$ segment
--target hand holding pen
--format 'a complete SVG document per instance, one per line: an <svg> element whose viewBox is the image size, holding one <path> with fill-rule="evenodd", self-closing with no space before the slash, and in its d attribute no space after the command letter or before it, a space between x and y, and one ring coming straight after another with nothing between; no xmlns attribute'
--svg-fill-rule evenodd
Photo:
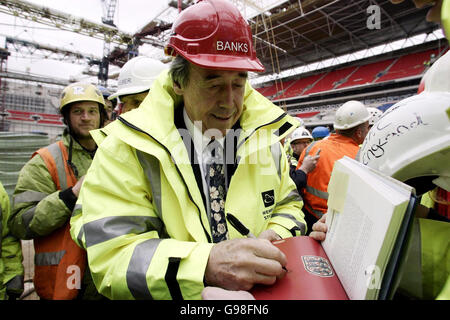
<svg viewBox="0 0 450 320"><path fill-rule="evenodd" d="M240 234L249 238L257 239L257 237L251 233L249 229L243 225L241 221L234 216L233 214L229 213L227 215L227 219L228 221ZM279 240L282 238L274 232L274 231L270 229L265 231L260 235L259 239L266 239L270 241L274 241ZM287 269L283 266L282 265L283 270L287 271Z"/></svg>
<svg viewBox="0 0 450 320"><path fill-rule="evenodd" d="M207 286L215 286L230 290L249 290L256 284L272 285L279 278L283 277L286 273L282 268L287 263L285 254L278 248L269 241L264 241L261 238L257 239L248 239L236 238L215 243L210 250L207 264L204 275ZM254 237L246 227L241 223L240 230L246 237Z"/></svg>

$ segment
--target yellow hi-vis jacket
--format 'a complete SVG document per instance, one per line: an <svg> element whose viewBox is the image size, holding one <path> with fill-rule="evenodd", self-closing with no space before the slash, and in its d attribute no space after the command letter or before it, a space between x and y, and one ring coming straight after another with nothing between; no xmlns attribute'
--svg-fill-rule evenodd
<svg viewBox="0 0 450 320"><path fill-rule="evenodd" d="M413 299L427 299L450 300L450 223L431 219L415 218L413 225L409 253L406 262L399 288L399 292ZM438 189L436 188L421 196L421 204L426 207L437 209L435 200Z"/></svg>
<svg viewBox="0 0 450 320"><path fill-rule="evenodd" d="M210 251L212 247L210 226L202 194L185 143L186 135L181 133L175 125L175 112L182 109L182 98L174 93L171 79L165 71L154 83L148 95L139 108L124 114L106 127L92 133L99 147L82 187L79 198L71 219L71 235L76 242L87 250L89 266L98 291L110 299L200 299L204 283L204 275ZM234 173L230 179L225 205L225 213L232 213L257 236L266 229L272 229L282 237L305 234L306 226L301 209L302 202L294 183L289 176L289 167L280 140L298 126L297 122L246 83L243 112L239 121L242 130L237 138L236 164ZM228 223L230 239L243 237Z"/></svg>

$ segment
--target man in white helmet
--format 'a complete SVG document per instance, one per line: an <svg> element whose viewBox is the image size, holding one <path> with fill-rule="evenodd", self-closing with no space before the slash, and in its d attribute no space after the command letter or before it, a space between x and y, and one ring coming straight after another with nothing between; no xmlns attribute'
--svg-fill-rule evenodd
<svg viewBox="0 0 450 320"><path fill-rule="evenodd" d="M303 150L313 141L313 137L312 137L310 132L304 127L298 127L292 134L290 138L291 139L290 143L293 150L293 157L298 161L299 158Z"/></svg>
<svg viewBox="0 0 450 320"><path fill-rule="evenodd" d="M102 127L107 118L104 99L100 90L91 84L78 82L69 85L63 90L60 101L60 112L64 119L66 126L61 140L36 151L33 156L22 168L13 194L13 207L8 222L11 233L22 240L33 239L35 253L34 286L39 297L46 300L85 299L100 299L88 270L86 270L85 253L71 240L69 220L76 203L85 176L97 150L97 146L89 131ZM78 270L78 279L70 278L74 269ZM72 279L77 283L73 286L66 286Z"/></svg>
<svg viewBox="0 0 450 320"><path fill-rule="evenodd" d="M117 98L120 100L120 104L118 114L126 112L138 107L146 97L153 82L159 75L163 71L167 69L168 67L158 60L157 60L143 56L138 56L131 59L126 63L125 63L120 72L118 82L118 91L108 97L108 101Z"/></svg>
<svg viewBox="0 0 450 320"><path fill-rule="evenodd" d="M282 146L283 144L284 151L286 154L288 158L288 161L291 162L293 155L293 150L291 144L291 139L292 133L291 135L281 140ZM294 117L299 123L299 128L303 127L304 129L305 125L303 119L302 119L298 117ZM293 159L295 160L295 167L296 165L298 160L298 156L297 159Z"/></svg>
<svg viewBox="0 0 450 320"><path fill-rule="evenodd" d="M302 152L313 140L313 139L309 131L304 127L298 127L292 134L290 138L292 142L290 142L293 152L292 156L288 157L288 159L290 166L290 174L291 178L295 183L299 192L300 192L306 187L307 177L308 173L315 169L318 159L320 155L311 156L309 155L305 157L301 166L297 169L298 160Z"/></svg>
<svg viewBox="0 0 450 320"><path fill-rule="evenodd" d="M306 156L311 155L317 155L320 149L320 158L314 170L308 174L307 184L303 191L305 219L308 225L308 230L312 230L312 225L327 212L327 202L328 196L327 189L333 167L335 161L345 156L355 158L359 149L359 145L363 142L368 130L370 115L366 107L361 102L352 100L345 103L336 111L334 126L336 133L331 134L328 138L311 143L301 154L297 167L298 170L302 165Z"/></svg>

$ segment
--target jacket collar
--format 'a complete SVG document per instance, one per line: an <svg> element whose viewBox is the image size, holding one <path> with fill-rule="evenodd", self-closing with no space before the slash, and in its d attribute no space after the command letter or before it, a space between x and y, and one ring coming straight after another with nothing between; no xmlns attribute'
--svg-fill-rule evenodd
<svg viewBox="0 0 450 320"><path fill-rule="evenodd" d="M175 94L170 76L169 77L168 71L164 71L153 84L151 89L139 108L133 110L120 116L126 121L134 126L147 133L161 144L165 145L168 149L172 149L181 143L181 139L174 121L175 110L183 107L182 97ZM247 81L244 97L244 105L242 114L239 120L239 127L243 129L240 138L241 144L258 129L263 127L272 132L280 131L276 140L280 140L287 135L298 126L298 123L284 112L281 108L275 105L252 88ZM119 138L126 141L128 134L123 135L121 129ZM118 133L116 130L110 130L113 134ZM273 143L276 141L271 141L268 143Z"/></svg>
<svg viewBox="0 0 450 320"><path fill-rule="evenodd" d="M334 133L333 133L328 136L328 139L336 141L340 143L350 143L355 145L356 146L360 146L351 138L340 134Z"/></svg>

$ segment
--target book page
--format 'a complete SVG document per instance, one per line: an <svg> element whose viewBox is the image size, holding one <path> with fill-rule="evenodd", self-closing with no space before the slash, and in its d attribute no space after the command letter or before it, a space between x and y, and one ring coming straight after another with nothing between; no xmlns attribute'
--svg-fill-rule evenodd
<svg viewBox="0 0 450 320"><path fill-rule="evenodd" d="M408 192L398 190L399 186L392 186L383 182L382 176L376 176L368 170L351 162L355 160L347 161L341 159L335 163L333 174L337 171L338 182L330 180L329 192L332 203L340 203L337 207L329 206L327 219L328 231L327 236L322 245L350 299L376 298L378 290L381 284L382 277L400 225L402 216L409 200ZM346 188L339 188L341 180L345 180ZM341 201L335 201L332 197L338 197ZM345 175L345 179L341 178Z"/></svg>
<svg viewBox="0 0 450 320"><path fill-rule="evenodd" d="M359 166L359 169L365 171L369 171L372 177L379 179L382 184L386 185L407 197L411 194L415 194L414 188L398 180L384 174L363 164L345 156L342 161L348 161L349 158L352 162L353 160L352 165Z"/></svg>

